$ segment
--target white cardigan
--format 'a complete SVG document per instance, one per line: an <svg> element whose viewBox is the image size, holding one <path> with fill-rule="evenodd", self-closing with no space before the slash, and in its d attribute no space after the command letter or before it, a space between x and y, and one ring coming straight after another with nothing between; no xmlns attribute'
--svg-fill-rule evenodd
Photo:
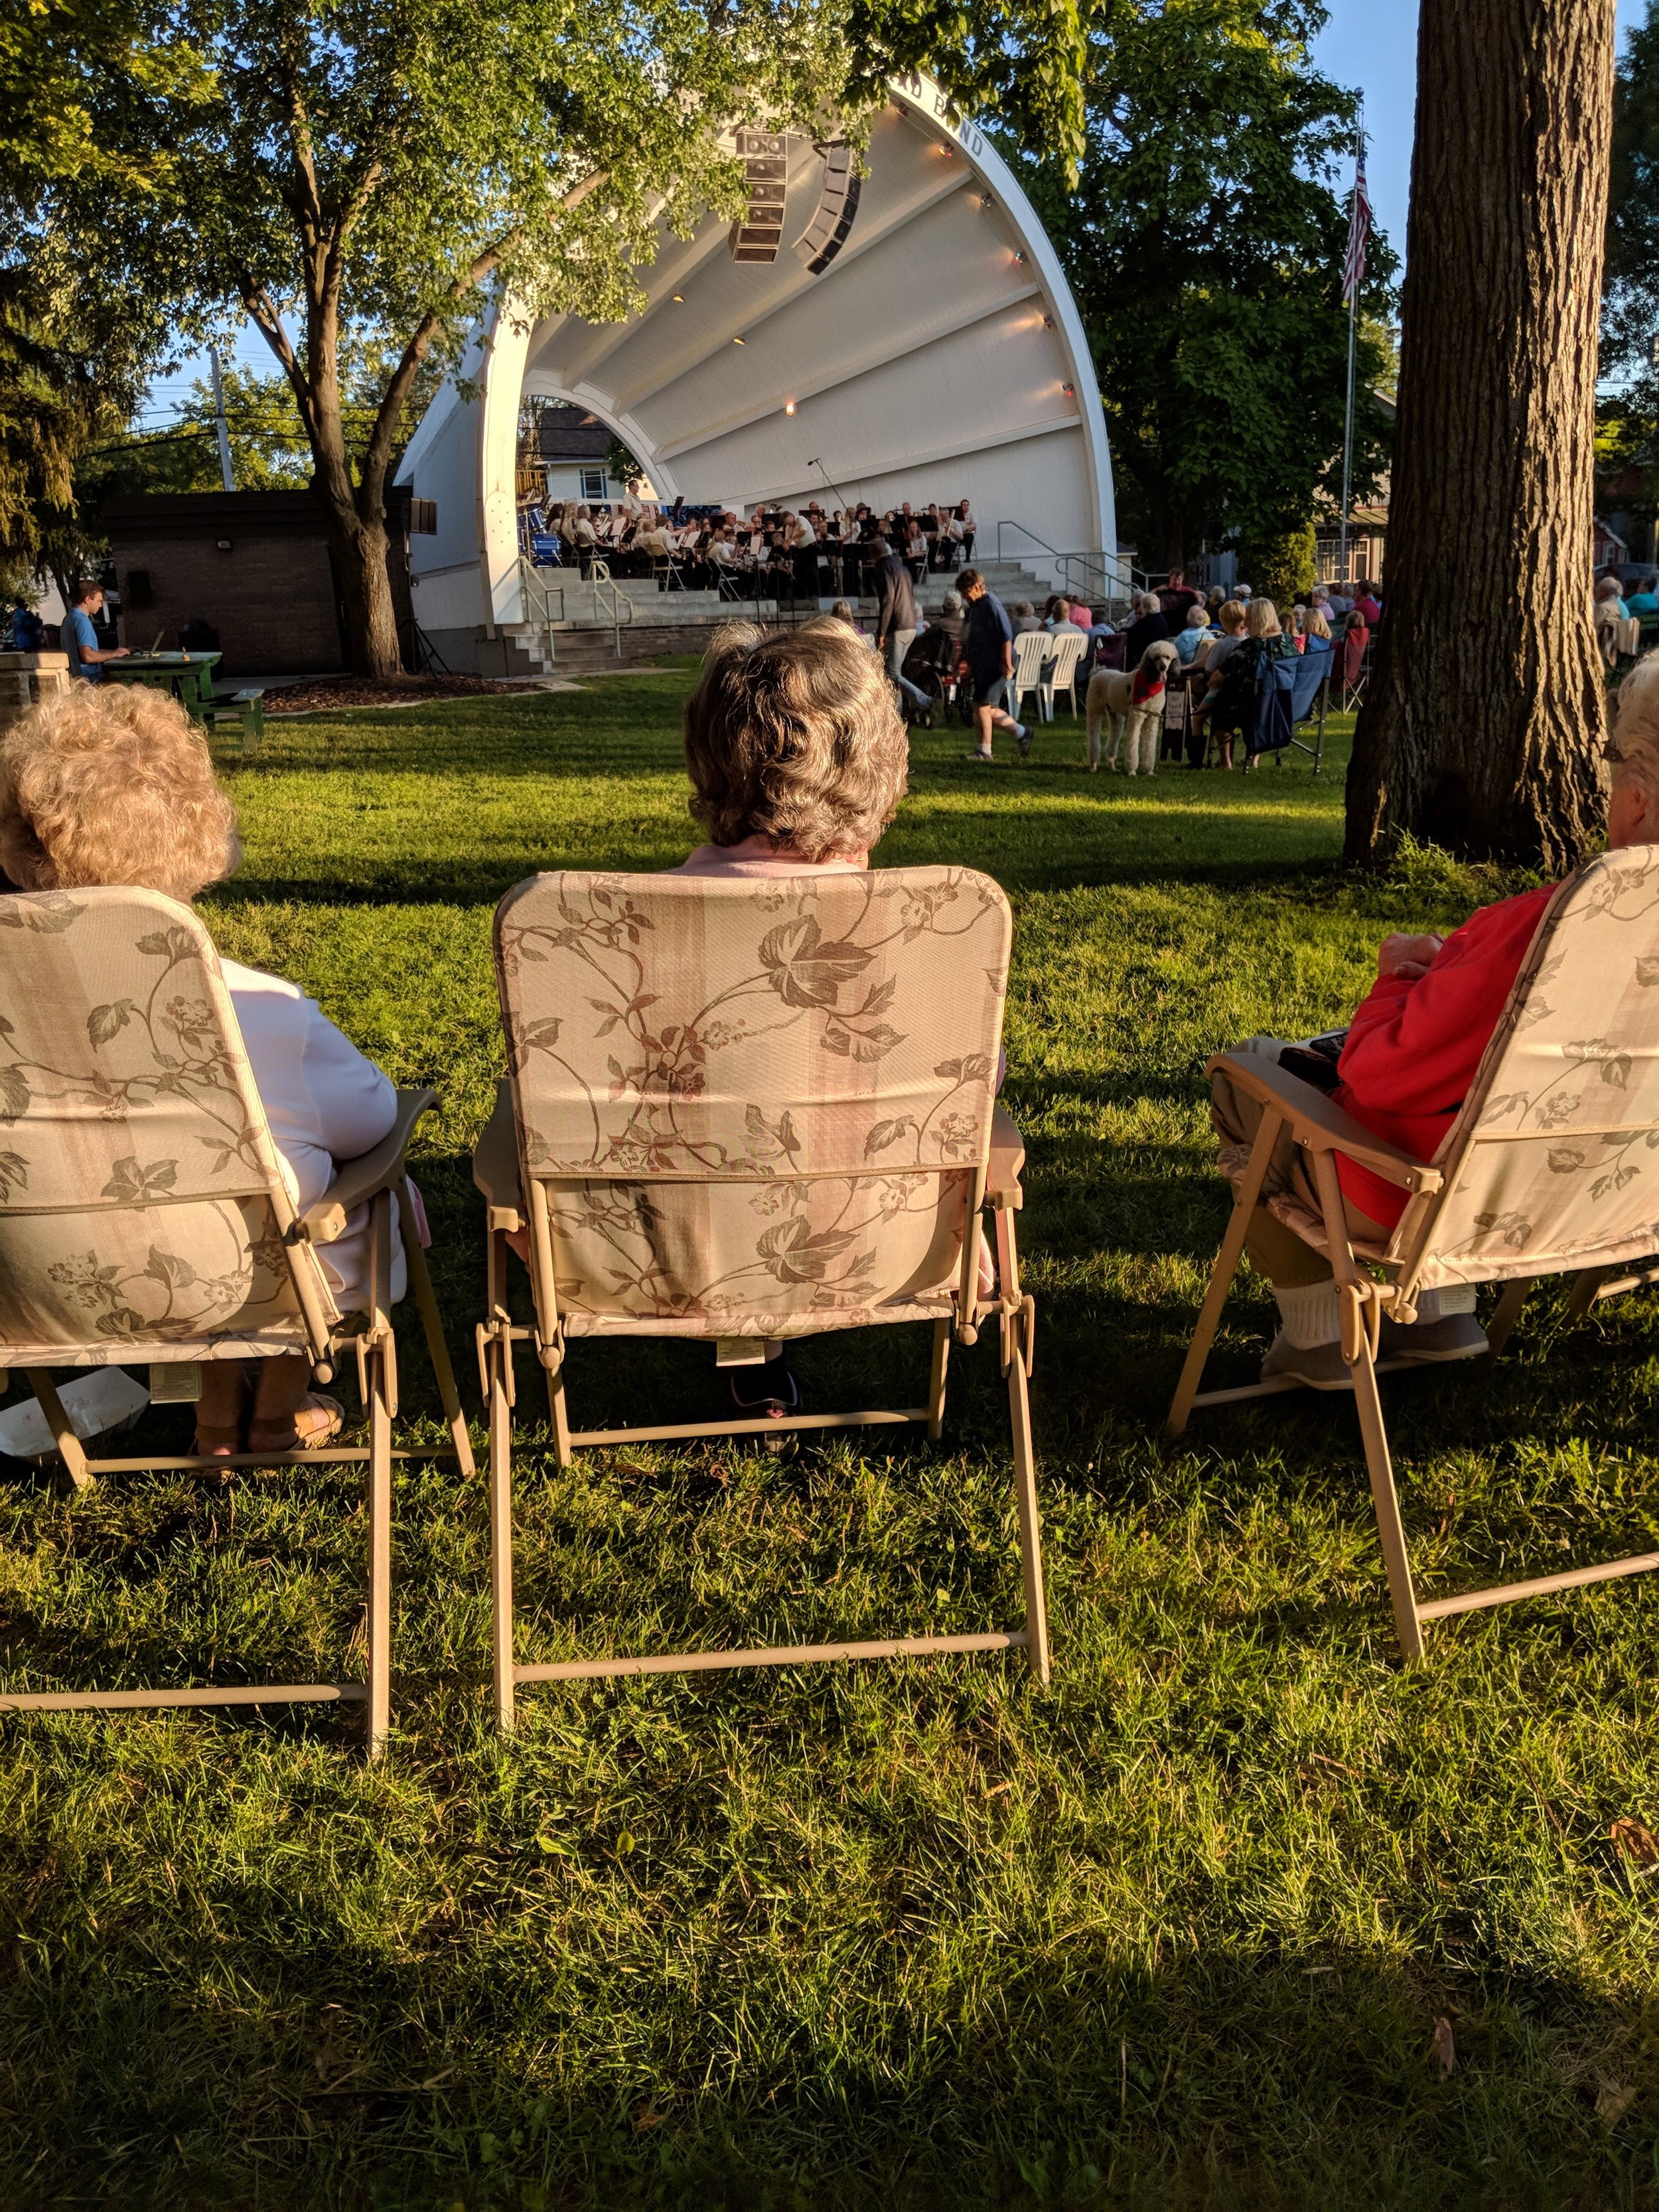
<svg viewBox="0 0 1659 2212"><path fill-rule="evenodd" d="M301 1212L323 1196L335 1180L337 1161L353 1158L371 1148L391 1130L396 1116L396 1091L392 1083L296 986L283 979L222 959L221 964L291 1199ZM343 1237L316 1250L343 1313L366 1305L369 1278L368 1206L353 1209ZM406 1291L406 1267L398 1229L394 1197L392 1297L400 1299Z"/></svg>

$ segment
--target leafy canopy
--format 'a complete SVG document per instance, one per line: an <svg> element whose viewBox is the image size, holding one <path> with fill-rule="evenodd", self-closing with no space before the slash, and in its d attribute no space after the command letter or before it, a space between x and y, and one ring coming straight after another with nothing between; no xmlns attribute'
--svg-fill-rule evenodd
<svg viewBox="0 0 1659 2212"><path fill-rule="evenodd" d="M1226 534L1257 543L1302 529L1319 500L1340 500L1348 320L1340 296L1357 101L1314 69L1307 48L1326 11L1305 0L1108 0L1094 21L1086 81L1087 143L1073 198L1051 167L1036 187L1090 333L1119 480L1121 525L1151 565L1171 565ZM1375 490L1387 445L1384 417L1362 403L1356 414L1354 489L1360 498ZM1374 232L1362 308L1384 314L1396 257ZM1356 362L1361 391L1389 369L1375 326L1362 321Z"/></svg>
<svg viewBox="0 0 1659 2212"><path fill-rule="evenodd" d="M1617 66L1601 325L1601 375L1611 383L1598 402L1597 470L1604 483L1620 486L1607 495L1620 510L1650 520L1659 512L1654 478L1659 475L1659 365L1653 357L1659 334L1659 0L1649 0L1644 21L1630 30ZM1632 473L1648 479L1645 491L1631 489Z"/></svg>

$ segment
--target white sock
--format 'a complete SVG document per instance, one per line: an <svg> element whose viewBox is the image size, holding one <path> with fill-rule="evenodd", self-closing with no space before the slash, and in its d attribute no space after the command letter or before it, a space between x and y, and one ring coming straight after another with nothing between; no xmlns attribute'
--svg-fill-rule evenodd
<svg viewBox="0 0 1659 2212"><path fill-rule="evenodd" d="M1273 1287L1285 1337L1294 1348L1309 1351L1340 1340L1340 1312L1334 1279L1327 1279L1321 1282L1305 1285Z"/></svg>

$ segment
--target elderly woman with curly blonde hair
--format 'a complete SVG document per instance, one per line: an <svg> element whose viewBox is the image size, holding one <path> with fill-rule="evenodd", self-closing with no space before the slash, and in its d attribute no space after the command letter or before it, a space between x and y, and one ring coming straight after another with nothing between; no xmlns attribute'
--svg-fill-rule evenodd
<svg viewBox="0 0 1659 2212"><path fill-rule="evenodd" d="M174 700L151 690L127 685L78 686L40 703L0 736L0 870L26 892L105 884L149 888L187 902L237 867L241 852L232 804L217 785L204 738ZM301 1211L327 1192L339 1161L362 1154L388 1133L396 1117L392 1083L293 983L225 959L222 969L293 1202ZM310 1392L302 1357L208 1363L198 1414L197 1450L216 1455L320 1447L341 1428L341 1407ZM367 1208L342 1238L319 1251L338 1304L348 1312L365 1300L368 1267ZM401 1244L394 1236L394 1297L404 1291Z"/></svg>

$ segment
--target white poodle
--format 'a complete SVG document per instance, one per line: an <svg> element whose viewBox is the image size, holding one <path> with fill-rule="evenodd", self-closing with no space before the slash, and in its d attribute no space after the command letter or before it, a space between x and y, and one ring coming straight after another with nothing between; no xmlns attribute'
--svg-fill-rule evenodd
<svg viewBox="0 0 1659 2212"><path fill-rule="evenodd" d="M1148 776L1156 772L1168 679L1179 658L1175 644L1166 640L1150 644L1135 671L1097 670L1090 679L1086 697L1088 760L1091 770L1097 769L1101 758L1100 732L1103 721L1109 714L1115 725L1105 757L1109 769L1115 766L1120 742L1126 735L1125 771L1133 777L1141 767Z"/></svg>

